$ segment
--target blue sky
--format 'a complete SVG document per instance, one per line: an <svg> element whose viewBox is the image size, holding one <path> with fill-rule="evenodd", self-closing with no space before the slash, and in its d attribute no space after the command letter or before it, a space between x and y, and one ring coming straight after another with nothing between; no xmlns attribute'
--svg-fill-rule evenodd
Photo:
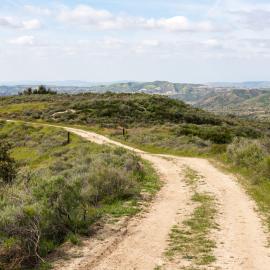
<svg viewBox="0 0 270 270"><path fill-rule="evenodd" d="M270 56L270 1L262 0L141 0L134 1L128 0L27 0L1 0L0 7L0 81L39 80L78 80L97 81L138 80L142 81L155 80L168 80L178 82L239 81L250 80L269 80Z"/></svg>

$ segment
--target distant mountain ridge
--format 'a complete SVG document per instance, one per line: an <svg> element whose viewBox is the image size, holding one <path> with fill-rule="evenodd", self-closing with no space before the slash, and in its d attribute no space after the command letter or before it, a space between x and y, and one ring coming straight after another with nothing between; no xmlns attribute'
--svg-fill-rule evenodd
<svg viewBox="0 0 270 270"><path fill-rule="evenodd" d="M95 93L113 92L118 93L141 93L165 95L175 99L178 99L197 107L219 114L234 114L245 117L258 118L266 120L270 120L270 90L267 86L270 82L255 82L233 83L214 83L211 85L180 83L174 83L166 81L142 82L117 82L111 84L107 83L85 86L86 82L81 82L81 87L79 81L65 81L70 84L70 86L58 86L56 82L50 82L56 84L47 84L45 85L60 93L69 93L73 94L90 92ZM34 85L0 86L0 96L14 95L28 87L35 87L39 84ZM256 88L251 88L254 86L261 86ZM74 86L72 85L77 83L78 85ZM242 87L236 87L237 85Z"/></svg>
<svg viewBox="0 0 270 270"><path fill-rule="evenodd" d="M0 95L11 95L16 94L22 90L28 87L36 87L39 85L43 84L61 93L65 92L68 93L91 92L98 92L102 93L107 92L113 92L120 93L124 92L133 93L139 93L143 92L145 93L154 94L173 95L180 94L184 91L188 91L194 88L202 87L203 85L199 84L177 83L173 83L166 81L142 82L126 82L102 83L94 83L78 81L48 82L27 82L27 81L22 84L0 86Z"/></svg>
<svg viewBox="0 0 270 270"><path fill-rule="evenodd" d="M155 81L151 82L135 82L117 83L109 85L105 85L93 86L88 89L92 92L106 92L108 91L120 93L123 92L139 93L158 94L169 95L169 96L180 93L185 90L189 90L193 88L201 87L204 85L200 84L177 83L174 83L166 81Z"/></svg>

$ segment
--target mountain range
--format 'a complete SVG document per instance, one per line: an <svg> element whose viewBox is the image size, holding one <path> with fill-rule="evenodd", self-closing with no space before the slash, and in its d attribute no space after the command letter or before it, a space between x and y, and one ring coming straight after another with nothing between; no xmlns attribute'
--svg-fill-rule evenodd
<svg viewBox="0 0 270 270"><path fill-rule="evenodd" d="M244 117L255 118L259 118L264 120L268 120L270 113L270 82L254 82L232 83L216 83L200 84L178 83L174 83L166 81L142 82L129 82L99 83L95 83L80 81L57 81L55 82L48 82L44 84L61 93L70 93L93 92L98 93L111 92L122 93L126 92L131 93L142 93L166 95L172 98L181 100L194 106L219 114L232 114ZM26 84L14 85L0 86L0 96L17 94L19 92L28 87L36 87L43 82L23 82Z"/></svg>

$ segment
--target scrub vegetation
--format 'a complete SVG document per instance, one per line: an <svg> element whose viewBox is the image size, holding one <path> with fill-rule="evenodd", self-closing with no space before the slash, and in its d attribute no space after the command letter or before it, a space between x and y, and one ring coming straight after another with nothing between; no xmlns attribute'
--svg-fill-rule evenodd
<svg viewBox="0 0 270 270"><path fill-rule="evenodd" d="M101 133L114 139L152 153L162 153L189 156L201 156L218 160L225 164L226 168L243 176L242 181L265 215L270 229L270 127L269 123L242 119L232 116L217 115L195 108L180 101L171 99L165 96L141 94L118 94L109 92L101 94L88 93L72 95L64 94L35 94L4 97L0 97L0 117L3 118L37 122L47 122L60 125L75 126ZM113 190L103 186L98 188L98 194L91 192L90 209L88 203L81 204L87 209L86 213L91 212L91 224L92 217L100 216L101 209L100 202L107 202L108 197L114 200L137 197L138 192L137 183L145 183L146 173L133 176L134 172L141 168L146 172L149 168L135 157L123 150L107 148L84 143L74 136L71 145L63 145L66 137L65 132L58 130L59 134L44 136L36 136L43 138L42 142L33 142L33 136L20 138L22 132L14 132L14 138L12 143L11 156L21 165L14 185L3 185L1 194L5 194L3 201L4 209L9 205L14 205L5 199L11 191L20 194L22 185L27 192L22 192L31 203L31 207L35 208L37 204L31 201L32 196L43 197L34 190L40 185L49 181L50 185L45 185L42 189L48 186L62 187L68 178L73 178L68 183L67 189L74 184L80 195L80 190L93 192L92 188L84 188L85 183L78 180L79 186L76 178L81 179L81 174L85 175L98 186L103 178L120 181L120 191L118 184L112 185L117 188ZM134 212L133 199L125 210L114 211L115 213ZM24 204L16 197L25 198L12 193L10 196L21 208ZM48 145L56 146L57 151L54 155L46 153ZM71 230L72 233L84 232L84 227L75 223L76 230ZM91 173L84 172L88 160L92 162ZM12 134L12 128L5 124L6 134ZM20 179L29 179L30 187L30 195L28 196L28 183ZM73 226L73 215L66 217L67 223L72 217L72 222L67 227ZM151 190L156 188L156 184L149 184ZM17 211L15 205L9 210L4 211ZM27 146L31 141L34 145L31 149ZM77 163L76 156L83 160L88 159ZM90 146L90 156L85 153ZM131 165L123 165L128 159ZM28 126L27 134L33 129ZM111 164L111 166L104 166L104 162ZM56 243L63 241L64 237L60 238ZM94 168L107 168L102 171ZM48 132L49 128L44 128L44 132ZM132 167L130 172L124 169ZM14 146L15 141L21 144ZM103 176L103 172L111 177ZM126 179L134 179L126 183ZM60 157L54 157L58 152ZM93 173L99 177L92 177ZM83 147L78 146L83 143Z"/></svg>
<svg viewBox="0 0 270 270"><path fill-rule="evenodd" d="M104 222L111 217L117 218L122 216L136 214L140 209L140 203L146 195L140 195L148 192L150 198L160 187L158 178L149 164L143 161L137 156L123 149L97 145L83 140L74 135L70 135L71 141L68 141L67 132L57 128L32 126L27 124L15 124L2 121L0 127L0 269L17 269L45 265L44 257L67 239L74 243L79 243L79 236L93 234L93 224L98 220Z"/></svg>

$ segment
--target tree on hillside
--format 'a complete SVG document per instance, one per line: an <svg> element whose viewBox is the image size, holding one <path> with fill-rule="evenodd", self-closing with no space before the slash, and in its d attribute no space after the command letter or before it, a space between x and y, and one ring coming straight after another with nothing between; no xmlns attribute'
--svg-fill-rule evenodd
<svg viewBox="0 0 270 270"><path fill-rule="evenodd" d="M1 142L0 147L0 182L5 183L12 183L16 176L17 172L17 168L15 160L10 156L9 152L11 148L9 144Z"/></svg>
<svg viewBox="0 0 270 270"><path fill-rule="evenodd" d="M34 92L33 91L31 87L27 88L24 92L26 93L24 94L30 95Z"/></svg>
<svg viewBox="0 0 270 270"><path fill-rule="evenodd" d="M33 89L30 87L26 89L22 92L19 92L19 95L35 95L37 94L42 95L46 95L48 94L53 95L57 94L57 92L52 90L49 88L47 89L44 85L40 85L40 86L37 87L39 88Z"/></svg>

